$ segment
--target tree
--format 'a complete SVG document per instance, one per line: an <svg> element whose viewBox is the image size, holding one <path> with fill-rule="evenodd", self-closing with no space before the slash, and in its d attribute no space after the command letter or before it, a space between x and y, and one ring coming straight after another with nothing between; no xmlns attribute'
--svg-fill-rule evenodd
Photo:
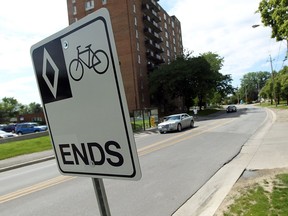
<svg viewBox="0 0 288 216"><path fill-rule="evenodd" d="M185 54L179 57L168 65L163 65L149 75L150 90L152 103L164 108L167 112L166 106L167 107L166 103L168 103L174 99L179 98L183 100L185 111L195 104L193 104L197 97L198 105L201 108L205 104L214 98L215 94L213 93L218 92L223 97L227 92L231 93L233 89L230 83L232 79L230 75L223 75L218 71L221 69L223 62L223 58L216 54L209 52L210 53L205 53L199 56L191 56L191 53ZM170 103L168 107L172 107Z"/></svg>
<svg viewBox="0 0 288 216"><path fill-rule="evenodd" d="M250 72L246 74L245 74L241 80L241 86L240 91L242 100L243 100L247 103L249 102L258 100L258 96L260 92L261 88L262 89L266 82L271 76L269 72Z"/></svg>
<svg viewBox="0 0 288 216"><path fill-rule="evenodd" d="M276 39L276 41L279 41L286 40L287 46L287 53L288 51L288 43L287 38L288 40L288 1L286 0L261 0L257 12L261 13L261 20L264 25L264 26L268 26L271 27L272 31L271 37Z"/></svg>
<svg viewBox="0 0 288 216"><path fill-rule="evenodd" d="M43 110L40 104L34 102L29 104L30 105L24 105L18 102L17 99L16 99L12 97L4 97L0 103L0 121L5 123L10 121L11 118L16 117L19 115L29 114L42 112Z"/></svg>
<svg viewBox="0 0 288 216"><path fill-rule="evenodd" d="M34 103L30 103L28 107L29 107L29 113L39 113L43 111L43 110L40 104L38 103L32 102Z"/></svg>
<svg viewBox="0 0 288 216"><path fill-rule="evenodd" d="M272 79L271 79L267 80L267 81L264 87L261 89L260 93L261 97L263 97L265 99L270 99L271 103L272 106L273 103L273 98L274 100L273 95L274 95L273 93L274 89L273 91L274 86L273 88L273 83Z"/></svg>
<svg viewBox="0 0 288 216"><path fill-rule="evenodd" d="M0 113L2 121L6 121L5 122L9 121L10 118L14 117L18 114L20 105L17 100L12 97L5 97L2 99L2 103L0 103Z"/></svg>
<svg viewBox="0 0 288 216"><path fill-rule="evenodd" d="M286 105L288 105L288 66L286 66L281 70L279 72L280 79L281 85L281 97L286 100Z"/></svg>
<svg viewBox="0 0 288 216"><path fill-rule="evenodd" d="M194 73L191 69L191 64L189 63L190 59L190 53L182 56L178 56L176 60L172 61L170 64L166 64L162 65L151 73L150 72L149 78L151 101L153 104L161 108L165 112L163 113L168 113L176 108L173 105L173 100L177 98L182 98L186 107L190 107L193 102L193 98L196 97L196 90L193 84L193 79L195 79Z"/></svg>

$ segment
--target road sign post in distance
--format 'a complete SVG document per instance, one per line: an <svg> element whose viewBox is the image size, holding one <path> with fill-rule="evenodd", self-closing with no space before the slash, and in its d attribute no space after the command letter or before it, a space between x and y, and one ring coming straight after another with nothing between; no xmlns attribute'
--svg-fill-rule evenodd
<svg viewBox="0 0 288 216"><path fill-rule="evenodd" d="M61 173L68 175L86 176L100 178L114 178L140 180L141 174L137 151L131 125L119 64L110 18L108 10L103 8L74 23L61 31L47 38L31 47L31 56L48 126L59 169Z"/></svg>

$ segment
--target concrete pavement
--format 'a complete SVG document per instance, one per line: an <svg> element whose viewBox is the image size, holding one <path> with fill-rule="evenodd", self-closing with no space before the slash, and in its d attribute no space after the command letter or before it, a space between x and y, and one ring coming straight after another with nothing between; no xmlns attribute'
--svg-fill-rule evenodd
<svg viewBox="0 0 288 216"><path fill-rule="evenodd" d="M283 168L288 167L288 110L266 109L267 113L267 116L263 123L255 134L246 142L241 151L232 161L224 166L201 188L174 213L173 216L212 216L216 211L233 186L241 176L245 170L253 170L266 169ZM0 161L0 172L30 164L55 158L52 150L48 151L22 156Z"/></svg>

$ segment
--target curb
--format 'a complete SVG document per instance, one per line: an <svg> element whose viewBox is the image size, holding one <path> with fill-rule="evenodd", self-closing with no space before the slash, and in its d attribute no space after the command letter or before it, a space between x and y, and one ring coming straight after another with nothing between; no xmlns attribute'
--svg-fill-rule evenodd
<svg viewBox="0 0 288 216"><path fill-rule="evenodd" d="M48 156L50 157L39 158L41 159L32 160L27 162L21 163L6 167L2 168L0 168L0 173L3 172L8 171L14 169L20 168L26 166L28 166L34 164L39 163L50 160L55 159L55 156Z"/></svg>
<svg viewBox="0 0 288 216"><path fill-rule="evenodd" d="M2 168L0 168L0 173L3 172L18 168L24 167L30 165L32 165L38 163L44 162L50 160L55 159L55 156L47 156L49 157L44 157L39 159L33 160L26 162L17 164Z"/></svg>

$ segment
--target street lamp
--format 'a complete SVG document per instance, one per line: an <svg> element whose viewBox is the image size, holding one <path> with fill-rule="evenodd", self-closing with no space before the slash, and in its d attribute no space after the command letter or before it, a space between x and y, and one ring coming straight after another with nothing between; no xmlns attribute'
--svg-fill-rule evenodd
<svg viewBox="0 0 288 216"><path fill-rule="evenodd" d="M259 24L254 24L256 25L252 25L252 28L256 28L260 26Z"/></svg>

